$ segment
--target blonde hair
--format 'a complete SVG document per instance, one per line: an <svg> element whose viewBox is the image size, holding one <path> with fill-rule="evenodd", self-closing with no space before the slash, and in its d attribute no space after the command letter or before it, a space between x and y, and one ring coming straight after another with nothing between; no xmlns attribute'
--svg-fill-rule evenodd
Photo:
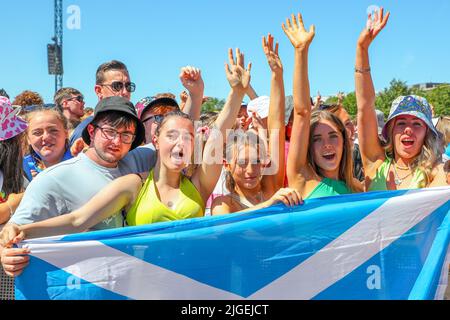
<svg viewBox="0 0 450 320"><path fill-rule="evenodd" d="M312 168L319 176L323 177L320 167L315 163L313 155L313 134L315 129L321 120L329 121L334 124L343 137L343 152L341 160L339 164L339 173L338 178L346 184L353 192L357 192L361 191L361 187L354 181L353 166L353 155L351 143L344 125L336 115L328 111L316 110L311 113L308 155L308 161Z"/></svg>
<svg viewBox="0 0 450 320"><path fill-rule="evenodd" d="M440 116L438 121L436 125L436 129L443 135L443 141L445 144L446 145L450 143L450 117L448 116Z"/></svg>

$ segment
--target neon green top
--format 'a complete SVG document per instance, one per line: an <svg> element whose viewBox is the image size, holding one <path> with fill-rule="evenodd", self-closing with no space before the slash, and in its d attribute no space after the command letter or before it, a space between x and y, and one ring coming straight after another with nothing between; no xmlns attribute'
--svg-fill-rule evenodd
<svg viewBox="0 0 450 320"><path fill-rule="evenodd" d="M152 170L141 189L136 201L128 212L126 218L128 225L132 226L148 224L159 222L178 220L204 216L205 205L201 196L196 188L189 179L184 176L181 177L179 199L172 209L161 202L158 196L159 193L155 184Z"/></svg>
<svg viewBox="0 0 450 320"><path fill-rule="evenodd" d="M351 189L346 185L346 183L340 180L335 180L327 178L323 178L319 183L314 189L305 199L310 199L315 198L332 196L344 194L348 194L353 193Z"/></svg>
<svg viewBox="0 0 450 320"><path fill-rule="evenodd" d="M381 164L379 168L377 169L376 174L372 181L368 191L383 191L388 190L386 181L389 173L389 169L392 162L392 158L386 157L385 161ZM426 176L424 172L418 169L416 169L414 173L408 189L416 189L425 187L426 183Z"/></svg>

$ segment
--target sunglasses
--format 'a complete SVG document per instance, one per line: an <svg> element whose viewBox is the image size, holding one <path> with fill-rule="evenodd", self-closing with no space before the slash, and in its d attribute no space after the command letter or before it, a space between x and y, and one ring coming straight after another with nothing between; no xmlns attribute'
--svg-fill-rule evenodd
<svg viewBox="0 0 450 320"><path fill-rule="evenodd" d="M136 87L136 85L132 82L128 82L126 83L118 81L115 81L110 84L102 84L102 86L110 86L113 91L118 92L122 91L124 87L129 92L134 92Z"/></svg>
<svg viewBox="0 0 450 320"><path fill-rule="evenodd" d="M158 123L159 123L163 120L164 116L165 115L153 115L149 117L143 120L142 119L142 123L144 123L151 120L152 119L156 120L154 121Z"/></svg>
<svg viewBox="0 0 450 320"><path fill-rule="evenodd" d="M68 100L66 101L76 100L81 103L82 102L84 102L84 97L82 96L75 96L77 97L73 97L65 100Z"/></svg>

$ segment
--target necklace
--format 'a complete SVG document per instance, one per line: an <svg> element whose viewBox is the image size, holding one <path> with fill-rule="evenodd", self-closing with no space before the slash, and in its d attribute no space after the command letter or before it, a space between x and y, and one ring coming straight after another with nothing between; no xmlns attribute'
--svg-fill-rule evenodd
<svg viewBox="0 0 450 320"><path fill-rule="evenodd" d="M400 178L396 170L396 166L394 163L393 170L394 168L394 173L395 177L394 182L397 186L401 184L406 178L412 174L412 171L410 171L407 175L402 178Z"/></svg>
<svg viewBox="0 0 450 320"><path fill-rule="evenodd" d="M245 196L241 196L238 194L236 194L238 199L234 198L243 205L249 208L255 206L255 205L250 202ZM263 198L262 191L260 190L256 198L257 199L257 203L261 203L263 202Z"/></svg>
<svg viewBox="0 0 450 320"><path fill-rule="evenodd" d="M409 165L407 166L403 166L403 167L398 165L396 161L394 160L393 159L394 165L395 167L400 170L409 170L411 169Z"/></svg>

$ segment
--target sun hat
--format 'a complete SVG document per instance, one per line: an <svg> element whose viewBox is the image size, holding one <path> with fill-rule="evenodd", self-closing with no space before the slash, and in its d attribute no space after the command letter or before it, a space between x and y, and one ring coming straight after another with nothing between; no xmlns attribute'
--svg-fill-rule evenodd
<svg viewBox="0 0 450 320"><path fill-rule="evenodd" d="M255 112L263 119L268 117L269 111L270 98L267 96L261 96L252 100L248 103L247 108L248 113Z"/></svg>
<svg viewBox="0 0 450 320"><path fill-rule="evenodd" d="M8 140L18 135L26 130L28 126L27 122L23 120L17 115L20 111L20 107L14 109L11 104L10 100L6 97L0 96L0 141Z"/></svg>
<svg viewBox="0 0 450 320"><path fill-rule="evenodd" d="M411 115L416 117L425 122L428 127L433 133L436 137L438 135L436 130L432 122L432 114L430 106L428 102L425 98L419 96L413 95L406 96L401 96L394 100L392 104L388 118L382 130L382 134L385 139L387 139L387 128L390 121L397 117L401 115Z"/></svg>
<svg viewBox="0 0 450 320"><path fill-rule="evenodd" d="M99 101L95 108L94 114L92 120L95 124L95 120L99 113L110 111L116 111L124 113L130 116L136 120L137 125L135 133L136 137L131 146L131 150L139 146L144 141L145 137L145 129L143 124L139 119L135 108L132 102L120 96L112 96L103 99ZM90 145L91 141L89 133L86 125L82 133L82 138L86 144Z"/></svg>

